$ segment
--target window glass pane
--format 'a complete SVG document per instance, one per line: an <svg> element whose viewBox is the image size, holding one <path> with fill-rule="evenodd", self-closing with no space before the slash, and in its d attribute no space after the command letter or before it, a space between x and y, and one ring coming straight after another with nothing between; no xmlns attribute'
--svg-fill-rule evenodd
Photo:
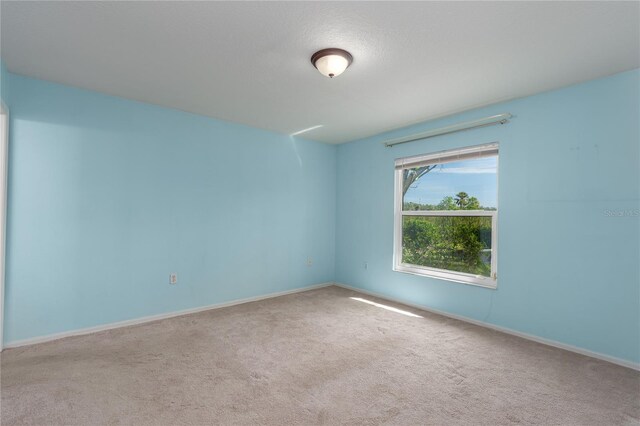
<svg viewBox="0 0 640 426"><path fill-rule="evenodd" d="M402 263L485 276L491 276L492 218L485 216L404 216L402 231Z"/></svg>
<svg viewBox="0 0 640 426"><path fill-rule="evenodd" d="M497 210L497 156L439 164L403 170L403 210Z"/></svg>

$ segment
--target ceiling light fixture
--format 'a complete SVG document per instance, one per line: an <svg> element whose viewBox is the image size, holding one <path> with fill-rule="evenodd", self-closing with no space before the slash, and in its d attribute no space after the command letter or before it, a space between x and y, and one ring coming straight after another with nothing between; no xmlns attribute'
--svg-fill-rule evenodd
<svg viewBox="0 0 640 426"><path fill-rule="evenodd" d="M311 56L311 61L315 68L322 74L328 77L332 78L341 74L345 71L348 66L352 63L353 59L352 55L348 52L342 49L334 48L327 48L316 52Z"/></svg>

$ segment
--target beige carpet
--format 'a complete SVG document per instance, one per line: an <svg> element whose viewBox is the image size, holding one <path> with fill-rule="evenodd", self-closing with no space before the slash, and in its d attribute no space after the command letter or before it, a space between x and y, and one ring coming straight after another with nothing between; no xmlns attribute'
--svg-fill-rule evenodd
<svg viewBox="0 0 640 426"><path fill-rule="evenodd" d="M361 424L500 425L504 424L579 425L603 425L640 424L640 373L625 368L331 286L317 290L110 331L5 351L1 361L1 425L108 424L162 425L195 424ZM409 316L350 298L363 298L422 316Z"/></svg>

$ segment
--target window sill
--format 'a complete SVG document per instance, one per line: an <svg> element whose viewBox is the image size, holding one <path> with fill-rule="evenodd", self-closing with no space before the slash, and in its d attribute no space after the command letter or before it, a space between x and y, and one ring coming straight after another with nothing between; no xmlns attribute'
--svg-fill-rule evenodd
<svg viewBox="0 0 640 426"><path fill-rule="evenodd" d="M450 271L434 269L435 268L424 268L406 264L402 264L394 266L393 271L448 281L456 283L477 286L494 290L497 289L497 280L489 277L484 277L461 273L455 273Z"/></svg>

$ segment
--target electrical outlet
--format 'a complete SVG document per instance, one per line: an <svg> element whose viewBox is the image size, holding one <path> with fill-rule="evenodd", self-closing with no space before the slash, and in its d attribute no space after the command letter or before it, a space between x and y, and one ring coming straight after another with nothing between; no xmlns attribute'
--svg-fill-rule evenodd
<svg viewBox="0 0 640 426"><path fill-rule="evenodd" d="M178 276L177 278L177 273L171 273L170 276L170 284L177 284Z"/></svg>
<svg viewBox="0 0 640 426"><path fill-rule="evenodd" d="M308 257L306 263L307 267L311 267L313 264L313 259L310 257Z"/></svg>
<svg viewBox="0 0 640 426"><path fill-rule="evenodd" d="M363 266L364 266L365 271L367 268L368 270L368 262L365 261Z"/></svg>

